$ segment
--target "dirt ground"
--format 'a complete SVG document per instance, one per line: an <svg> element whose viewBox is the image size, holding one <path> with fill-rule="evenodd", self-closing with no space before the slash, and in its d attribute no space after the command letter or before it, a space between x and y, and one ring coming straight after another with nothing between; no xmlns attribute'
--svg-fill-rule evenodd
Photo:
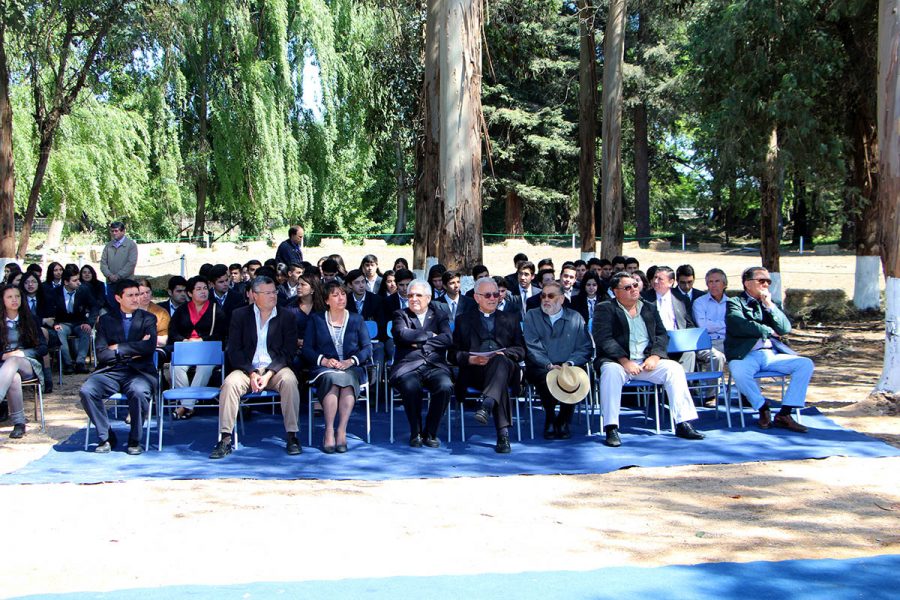
<svg viewBox="0 0 900 600"><path fill-rule="evenodd" d="M529 571L597 568L619 565L655 566L704 562L856 557L900 552L900 459L831 458L816 460L630 469L601 475L442 479L374 482L334 481L140 481L95 485L68 484L0 486L0 504L6 508L4 574L0 596L186 584ZM838 422L900 447L900 404L894 399L868 397L882 369L884 325L878 319L797 329L793 336L794 346L817 362L808 400ZM48 432L41 435L35 427L18 443L8 441L9 423L0 428L0 472L10 472L39 457L84 424L83 412L76 405L75 392L84 376L74 376L47 398ZM848 269L852 289L852 260L828 256L833 272ZM725 269L731 274L756 261L743 255ZM831 288L835 277L821 277L827 265L818 265L819 275L809 280ZM694 266L714 263L694 254ZM713 256L720 266L735 257Z"/></svg>

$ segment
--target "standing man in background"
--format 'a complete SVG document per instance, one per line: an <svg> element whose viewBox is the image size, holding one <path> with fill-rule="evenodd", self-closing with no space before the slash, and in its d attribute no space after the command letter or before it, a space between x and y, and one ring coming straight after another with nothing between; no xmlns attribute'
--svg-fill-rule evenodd
<svg viewBox="0 0 900 600"><path fill-rule="evenodd" d="M300 265L303 263L302 244L304 236L304 229L300 226L294 226L288 229L288 239L281 242L277 250L275 258L278 263L282 263L286 265L296 264Z"/></svg>
<svg viewBox="0 0 900 600"><path fill-rule="evenodd" d="M125 235L125 225L120 221L114 221L109 225L110 240L103 249L100 264L100 269L108 284L113 284L119 281L133 278L135 272L138 256L138 249L136 243ZM116 302L112 302L110 306L117 306Z"/></svg>

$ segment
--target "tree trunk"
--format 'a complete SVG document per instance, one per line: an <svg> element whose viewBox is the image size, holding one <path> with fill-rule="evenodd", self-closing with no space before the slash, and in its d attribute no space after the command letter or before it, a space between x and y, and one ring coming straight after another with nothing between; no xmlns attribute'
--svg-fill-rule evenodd
<svg viewBox="0 0 900 600"><path fill-rule="evenodd" d="M810 208L809 193L802 178L795 175L793 186L793 192L794 200L792 214L792 245L799 245L801 236L807 245L812 241L810 233Z"/></svg>
<svg viewBox="0 0 900 600"><path fill-rule="evenodd" d="M878 202L880 207L881 243L881 253L886 283L886 338L883 373L875 390L895 394L900 393L900 81L897 40L900 40L900 0L879 0L878 60L878 129L879 169Z"/></svg>
<svg viewBox="0 0 900 600"><path fill-rule="evenodd" d="M5 50L5 34L6 26L4 21L0 18L0 257L11 258L15 256L15 172L13 148L13 113L9 95L9 74L7 58Z"/></svg>
<svg viewBox="0 0 900 600"><path fill-rule="evenodd" d="M877 142L876 121L871 112L868 98L857 97L855 104L850 112L848 127L853 150L851 169L852 186L856 193L857 205L854 224L856 259L857 265L853 300L855 307L861 310L880 309L880 290L878 274L881 250L880 243L877 161Z"/></svg>
<svg viewBox="0 0 900 600"><path fill-rule="evenodd" d="M45 249L52 249L59 248L61 243L62 235L63 230L67 214L67 197L63 195L58 208L51 221L48 231L47 240L44 246Z"/></svg>
<svg viewBox="0 0 900 600"><path fill-rule="evenodd" d="M509 188L506 193L505 216L505 234L513 236L524 235L524 230L522 218L522 199L514 188Z"/></svg>
<svg viewBox="0 0 900 600"><path fill-rule="evenodd" d="M603 103L602 150L602 182L603 192L601 200L602 223L601 228L601 253L604 258L611 259L621 253L624 235L623 214L623 197L621 150L621 130L623 99L623 75L626 5L626 0L610 0L609 11L604 44Z"/></svg>
<svg viewBox="0 0 900 600"><path fill-rule="evenodd" d="M408 193L406 185L406 175L403 151L399 135L395 131L394 143L396 167L397 197L397 216L394 229L394 234L397 235L404 233L406 229L408 204Z"/></svg>
<svg viewBox="0 0 900 600"><path fill-rule="evenodd" d="M445 0L441 14L445 24L440 37L440 178L439 193L443 207L440 216L438 259L448 268L468 272L473 265L482 263L481 147L481 120L482 0Z"/></svg>
<svg viewBox="0 0 900 600"><path fill-rule="evenodd" d="M779 221L779 152L777 127L773 126L769 136L763 175L760 181L761 207L760 224L761 251L762 266L771 272L780 272L780 254L778 229Z"/></svg>
<svg viewBox="0 0 900 600"><path fill-rule="evenodd" d="M440 16L443 0L428 0L425 30L424 59L425 63L422 102L424 133L422 144L417 154L419 170L416 193L413 264L413 269L424 269L427 256L436 256L436 233L432 226L434 220L433 216L438 209L439 155L440 124L439 117L440 65L440 35L442 22Z"/></svg>
<svg viewBox="0 0 900 600"><path fill-rule="evenodd" d="M53 126L49 131L42 131L38 152L38 159L28 201L16 254L16 258L24 258L27 251L43 180L45 176L51 151L53 135L57 127Z"/></svg>
<svg viewBox="0 0 900 600"><path fill-rule="evenodd" d="M208 135L208 88L204 74L200 80L197 102L198 130L198 151L197 178L195 187L196 199L196 209L193 236L197 242L201 242L205 232L206 205L208 193L208 170L209 158L211 150Z"/></svg>
<svg viewBox="0 0 900 600"><path fill-rule="evenodd" d="M649 189L649 148L647 106L646 102L640 100L633 110L634 132L634 166L635 214L636 236L641 247L647 247L651 235L650 220ZM649 10L644 10L639 13L637 38L638 44L642 49L646 47L650 33L648 23Z"/></svg>
<svg viewBox="0 0 900 600"><path fill-rule="evenodd" d="M581 239L582 258L593 256L596 251L596 236L594 212L595 199L594 194L594 177L596 158L597 83L596 62L596 45L594 35L594 10L592 0L578 0L578 10L580 41L579 96L579 140L580 144L579 167L579 205L578 228Z"/></svg>

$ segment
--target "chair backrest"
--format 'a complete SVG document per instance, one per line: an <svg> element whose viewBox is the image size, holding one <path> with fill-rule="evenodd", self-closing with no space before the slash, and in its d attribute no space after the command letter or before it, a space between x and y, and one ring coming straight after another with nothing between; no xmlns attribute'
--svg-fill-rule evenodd
<svg viewBox="0 0 900 600"><path fill-rule="evenodd" d="M377 341L378 335L378 324L374 321L368 320L364 321L367 327L369 335L371 340Z"/></svg>
<svg viewBox="0 0 900 600"><path fill-rule="evenodd" d="M203 341L199 342L175 342L171 363L172 366L196 366L205 365L222 366L224 362L224 354L221 341Z"/></svg>
<svg viewBox="0 0 900 600"><path fill-rule="evenodd" d="M392 330L392 321L388 321L386 327L386 331L387 335L389 338L393 339Z"/></svg>
<svg viewBox="0 0 900 600"><path fill-rule="evenodd" d="M710 349L712 344L708 332L705 328L689 328L684 329L668 331L668 340L667 352L671 353L688 352L700 350Z"/></svg>

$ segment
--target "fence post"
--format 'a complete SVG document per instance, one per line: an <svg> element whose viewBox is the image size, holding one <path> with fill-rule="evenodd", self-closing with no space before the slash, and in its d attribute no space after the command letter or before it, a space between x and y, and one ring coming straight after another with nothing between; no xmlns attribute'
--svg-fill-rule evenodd
<svg viewBox="0 0 900 600"><path fill-rule="evenodd" d="M182 277L185 277L186 269L186 255L182 254L180 258L180 273Z"/></svg>
<svg viewBox="0 0 900 600"><path fill-rule="evenodd" d="M799 242L799 253L802 257L803 254L804 248L804 237L800 235Z"/></svg>
<svg viewBox="0 0 900 600"><path fill-rule="evenodd" d="M576 234L574 233L572 233L572 248L573 250L576 249Z"/></svg>
<svg viewBox="0 0 900 600"><path fill-rule="evenodd" d="M686 248L685 239L685 235L683 232L681 235L681 250L684 252Z"/></svg>

